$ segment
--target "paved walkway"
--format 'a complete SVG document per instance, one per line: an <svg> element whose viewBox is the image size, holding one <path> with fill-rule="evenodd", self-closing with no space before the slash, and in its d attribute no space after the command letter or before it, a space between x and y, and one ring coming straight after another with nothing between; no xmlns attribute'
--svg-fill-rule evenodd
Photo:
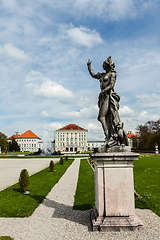
<svg viewBox="0 0 160 240"><path fill-rule="evenodd" d="M51 191L43 202L35 211L31 217L27 218L0 218L0 236L8 235L14 238L14 240L62 240L60 239L69 240L73 239L77 240L88 239L100 240L98 239L107 240L130 240L134 239L141 240L155 240L160 239L160 218L155 214L149 210L141 210L137 209L136 213L141 220L144 224L144 230L133 232L110 232L106 233L92 232L91 229L89 211L78 211L72 210L77 183L79 169L80 159L76 159L68 169L59 181L52 189Z"/></svg>
<svg viewBox="0 0 160 240"><path fill-rule="evenodd" d="M49 166L50 161L53 160L54 162L55 163L59 161L59 158L52 158L54 159L48 158L21 158L17 159L11 158L0 158L0 191L14 184L19 181L18 180L19 176L22 169L27 169L29 173L29 175L33 175L33 174L42 170Z"/></svg>

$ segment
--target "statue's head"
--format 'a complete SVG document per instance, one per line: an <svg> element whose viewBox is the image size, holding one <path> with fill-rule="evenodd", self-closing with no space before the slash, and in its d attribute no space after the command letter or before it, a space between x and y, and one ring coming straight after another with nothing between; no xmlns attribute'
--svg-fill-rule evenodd
<svg viewBox="0 0 160 240"><path fill-rule="evenodd" d="M116 127L118 131L121 129L123 129L123 124L124 126L123 122L119 122L117 126Z"/></svg>
<svg viewBox="0 0 160 240"><path fill-rule="evenodd" d="M103 63L103 69L107 71L109 70L107 69L114 70L115 66L115 64L112 60L110 55L107 59L107 61L106 59Z"/></svg>

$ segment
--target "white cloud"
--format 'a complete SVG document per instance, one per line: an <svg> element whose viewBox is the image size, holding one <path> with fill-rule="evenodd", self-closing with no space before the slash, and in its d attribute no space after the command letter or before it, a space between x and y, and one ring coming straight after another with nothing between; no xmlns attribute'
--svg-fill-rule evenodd
<svg viewBox="0 0 160 240"><path fill-rule="evenodd" d="M147 107L153 108L151 107L156 108L158 108L159 110L160 106L160 94L154 93L150 93L148 94L142 94L136 95L137 101L138 99L138 104L141 104L141 107L145 107L149 108Z"/></svg>
<svg viewBox="0 0 160 240"><path fill-rule="evenodd" d="M124 96L121 96L120 100L121 98L121 103L126 102L128 102L128 98Z"/></svg>
<svg viewBox="0 0 160 240"><path fill-rule="evenodd" d="M45 125L44 128L45 129L49 131L54 131L63 127L63 124L59 122L52 122L52 123Z"/></svg>
<svg viewBox="0 0 160 240"><path fill-rule="evenodd" d="M83 118L85 119L90 118L94 118L96 117L98 108L96 104L95 106L89 107L90 108L85 107L81 109L79 110L81 111L77 111L63 112L62 111L61 116L68 118Z"/></svg>
<svg viewBox="0 0 160 240"><path fill-rule="evenodd" d="M49 78L44 77L42 73L33 71L32 70L26 78L26 87L30 89L36 96L48 98L55 98L60 101L67 101L73 99L74 97L73 93L69 90L64 88L62 85L50 80Z"/></svg>
<svg viewBox="0 0 160 240"><path fill-rule="evenodd" d="M98 131L102 130L102 126L101 125L97 123L98 124L90 123L88 124L87 125L87 129L93 131Z"/></svg>
<svg viewBox="0 0 160 240"><path fill-rule="evenodd" d="M127 19L134 18L143 14L143 13L156 7L158 0L147 0L149 1L143 0L94 0L60 0L53 3L51 1L50 5L52 8L61 9L62 5L66 11L75 17L78 18L85 16L89 17L90 18L97 18L97 17L106 21L118 21L123 19ZM41 0L42 2L47 0Z"/></svg>
<svg viewBox="0 0 160 240"><path fill-rule="evenodd" d="M28 60L30 59L24 51L19 48L15 47L13 44L9 43L7 44L3 45L5 46L0 47L0 54L4 56L7 56L13 58L17 60L21 60L23 61Z"/></svg>
<svg viewBox="0 0 160 240"><path fill-rule="evenodd" d="M52 97L59 99L60 101L60 98L64 99L69 98L73 98L73 95L71 91L66 89L61 85L48 79L45 79L45 82L42 83L39 88L35 88L34 91L35 95L40 96L42 96L48 98L54 98Z"/></svg>
<svg viewBox="0 0 160 240"><path fill-rule="evenodd" d="M124 52L123 59L126 58L124 59L126 60L121 62L121 68L123 68L125 69L125 73L131 73L139 71L147 70L151 68L152 67L160 67L160 54L159 49L152 50L144 49L141 48L137 46L133 47L130 47ZM139 43L141 44L141 42L139 39ZM145 40L146 39L143 39L143 43ZM118 43L121 44L123 43ZM137 43L138 45L138 42Z"/></svg>
<svg viewBox="0 0 160 240"><path fill-rule="evenodd" d="M121 116L128 116L129 117L134 115L134 111L127 106L123 106L123 107L119 109L119 112Z"/></svg>
<svg viewBox="0 0 160 240"><path fill-rule="evenodd" d="M158 115L159 114L154 114L148 111L144 111L140 112L140 113L137 117L138 120L142 123L149 121L156 121L160 118L160 114Z"/></svg>
<svg viewBox="0 0 160 240"><path fill-rule="evenodd" d="M80 28L73 26L71 28L66 31L68 38L71 38L71 40L81 45L89 47L93 47L92 46L103 42L103 41L97 32L94 30L91 31L91 30L81 26Z"/></svg>
<svg viewBox="0 0 160 240"><path fill-rule="evenodd" d="M17 4L15 0L10 1L6 0L2 0L2 6L9 9L13 9L13 8L17 7Z"/></svg>
<svg viewBox="0 0 160 240"><path fill-rule="evenodd" d="M46 117L49 117L49 114L45 111L42 111L40 115L40 116L48 118Z"/></svg>

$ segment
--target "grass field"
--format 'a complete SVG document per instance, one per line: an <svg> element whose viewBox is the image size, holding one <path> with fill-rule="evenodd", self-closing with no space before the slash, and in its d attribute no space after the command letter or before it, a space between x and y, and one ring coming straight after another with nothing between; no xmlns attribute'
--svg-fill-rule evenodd
<svg viewBox="0 0 160 240"><path fill-rule="evenodd" d="M58 181L73 161L73 160L69 159L68 161L64 161L64 162L63 166L58 163L55 164L54 172L50 172L49 167L35 174L30 177L30 184L27 190L30 194L26 194L20 193L18 183L0 192L0 217L26 217L30 216L50 191L52 188Z"/></svg>
<svg viewBox="0 0 160 240"><path fill-rule="evenodd" d="M146 209L146 208L151 210L155 212L159 217L160 215L160 156L148 156L144 157L140 157L138 161L134 161L134 174L135 190L143 197L139 199L136 199L135 204L136 208Z"/></svg>
<svg viewBox="0 0 160 240"><path fill-rule="evenodd" d="M26 217L31 215L38 206L43 200L51 189L58 181L72 162L73 160L69 159L68 161L64 161L64 165L60 165L59 163L55 164L55 170L53 173L49 171L49 168L45 169L42 171L30 177L30 185L27 190L30 191L29 194L24 194L19 192L19 186L20 185L16 184L0 192L0 217ZM136 208L146 209L146 208L150 209L160 216L160 156L153 156L149 155L145 157L140 157L138 161L134 161L134 174L135 190L143 197L135 200L135 204ZM77 188L75 196L74 209L84 210L89 209L93 207L95 203L94 176L93 170L91 168L86 159L81 159Z"/></svg>
<svg viewBox="0 0 160 240"><path fill-rule="evenodd" d="M79 176L78 181L77 188L75 196L75 200L73 209L85 210L93 207L95 203L95 199L94 180L94 173L87 161L86 159L81 159L80 167L79 172Z"/></svg>

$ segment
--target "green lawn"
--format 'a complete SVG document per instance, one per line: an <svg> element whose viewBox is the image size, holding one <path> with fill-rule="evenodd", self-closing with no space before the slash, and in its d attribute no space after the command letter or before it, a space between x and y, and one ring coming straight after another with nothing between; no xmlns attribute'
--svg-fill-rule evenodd
<svg viewBox="0 0 160 240"><path fill-rule="evenodd" d="M138 161L134 161L134 174L135 190L143 197L139 199L136 199L135 204L137 208L147 209L145 208L150 209L155 212L159 217L160 215L160 156L149 156L145 157L141 157Z"/></svg>
<svg viewBox="0 0 160 240"><path fill-rule="evenodd" d="M92 208L95 204L95 198L94 179L94 173L87 161L86 159L81 159L78 182L75 196L75 200L73 209L85 210L88 209Z"/></svg>
<svg viewBox="0 0 160 240"><path fill-rule="evenodd" d="M26 217L30 216L50 191L52 188L58 181L73 161L73 160L69 159L68 161L64 161L64 165L60 165L59 162L55 164L54 172L50 172L49 167L35 174L30 177L30 186L26 189L31 193L27 194L20 193L18 183L0 192L0 217Z"/></svg>
<svg viewBox="0 0 160 240"><path fill-rule="evenodd" d="M64 161L64 165L60 165L59 163L55 164L55 170L53 173L49 171L49 168L45 169L42 171L30 177L30 185L27 190L31 192L26 195L19 192L19 186L20 185L16 184L0 192L0 217L26 217L31 215L38 206L43 200L52 188L58 181L72 162L73 160L69 159L68 161ZM143 197L135 201L136 208L146 209L146 208L150 209L160 216L160 156L149 156L145 157L141 157L138 161L134 161L134 174L135 190ZM81 159L77 188L75 196L74 209L78 209L82 210L89 209L93 207L95 203L94 179L94 175L93 171L88 163L86 159Z"/></svg>

